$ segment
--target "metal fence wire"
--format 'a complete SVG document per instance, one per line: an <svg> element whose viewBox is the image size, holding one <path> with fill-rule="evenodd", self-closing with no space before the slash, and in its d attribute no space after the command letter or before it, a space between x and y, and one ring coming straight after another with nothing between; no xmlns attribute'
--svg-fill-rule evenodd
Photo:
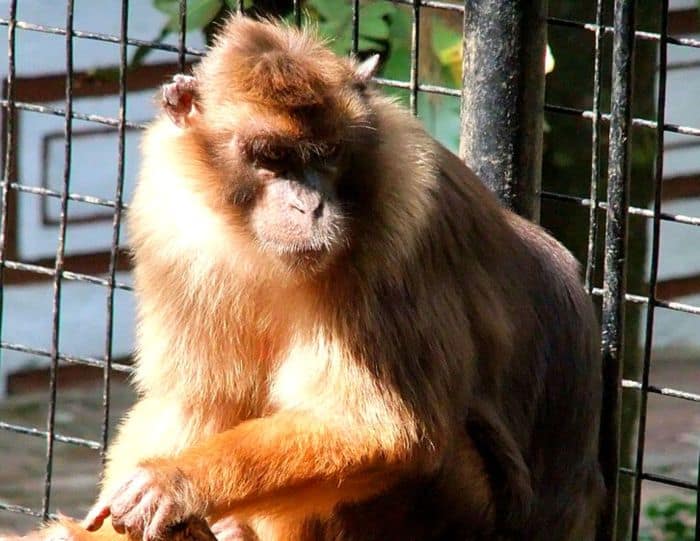
<svg viewBox="0 0 700 541"><path fill-rule="evenodd" d="M479 1L391 0L411 13L409 79L376 78L379 85L406 90L410 109L416 114L421 93L461 98L461 155L510 207L531 218L538 218L541 205L559 205L564 213L581 206L587 214L587 256L584 264L586 288L601 303L602 347L605 364L605 414L601 452L607 471L632 487L628 538L639 539L642 520L642 489L646 482L685 490L690 498L700 498L700 479L677 478L645 467L648 399L659 394L667 399L700 404L698 385L693 392L656 385L651 377L655 315L660 309L700 316L700 306L658 298L661 226L666 222L700 227L700 217L662 211L662 181L666 132L700 137L700 127L666 123L666 94L669 45L700 50L700 38L668 35L669 0L645 0L655 8L656 30L637 28L635 0L595 0L592 20L573 20L552 15L556 1L551 0L549 17L545 0L483 0ZM4 150L0 223L0 326L8 319L6 292L17 274L52 282L51 339L48 349L6 340L0 327L0 353L21 352L49 360L48 409L45 426L30 426L0 419L0 438L36 437L46 441L42 504L32 508L0 500L0 526L4 517L17 513L44 519L53 516L54 443L86 448L103 455L110 435L110 401L114 374L131 372L130 363L114 354L115 293L132 291L128 280L117 280L118 271L129 266L119 234L124 210L125 152L127 131L143 129L142 123L126 119L131 90L150 86L129 63L129 48L149 48L173 54L172 71L181 71L205 51L186 46L187 0L179 0L177 44L136 39L129 36L129 0L122 0L118 36L74 27L75 0L65 0L65 25L51 26L17 18L19 0L10 0L0 22L7 32L6 77L2 101ZM540 63L548 31L580 35L593 41L592 103L588 109L565 103L544 103L544 77ZM590 185L586 194L561 193L541 186L542 118L568 117L586 125L592 137L579 142L590 151ZM17 166L18 116L23 111L63 118L63 179L59 189L26 184ZM464 47L461 89L423 83L420 71L421 11L428 9L453 13L464 20ZM56 408L60 368L73 364L102 370L102 429L91 438L73 436L57 431ZM63 35L65 45L63 107L18 92L17 35ZM63 287L67 282L82 282L101 287L106 318L103 354L95 357L68 355L61 343ZM78 193L72 189L74 122L87 122L118 136L116 180L111 198ZM116 118L74 108L74 98L81 93L81 75L74 70L74 46L79 39L102 42L119 48L118 76L113 91L119 98ZM66 240L72 201L91 206L111 216L111 245L104 257L106 270L72 269L66 260ZM17 226L12 210L20 193L60 202L55 257L33 259L20 257L13 240ZM634 116L632 89L635 46L647 41L656 45L656 118ZM630 205L631 142L634 133L654 132L654 175L652 199L648 207ZM648 294L628 293L625 284L629 217L650 222ZM641 307L644 312L640 378L623 379L625 311ZM622 393L637 396L632 466L619 459ZM613 539L620 494L611 490L599 539ZM352 51L357 52L362 25L360 0L352 0ZM303 0L276 2L290 10L296 23L302 22ZM488 92L473 92L477 73L480 84L488 85ZM608 103L605 88L605 73L612 75ZM695 540L700 540L700 520L695 519ZM158 72L155 77L163 81L168 73ZM0 455L0 476L6 460ZM607 196L599 194L607 186Z"/></svg>

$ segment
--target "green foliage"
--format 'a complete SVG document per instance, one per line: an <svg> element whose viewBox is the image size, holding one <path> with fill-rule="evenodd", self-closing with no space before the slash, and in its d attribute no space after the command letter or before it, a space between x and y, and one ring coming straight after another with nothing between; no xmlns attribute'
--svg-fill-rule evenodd
<svg viewBox="0 0 700 541"><path fill-rule="evenodd" d="M349 1L337 0L308 0L305 4L306 22L315 23L322 35L331 39L330 45L335 52L342 55L348 54L352 48L352 5ZM370 3L365 2L360 5L359 21L358 52L384 52L391 37L391 22L398 9L390 2L385 0L381 0Z"/></svg>
<svg viewBox="0 0 700 541"><path fill-rule="evenodd" d="M650 523L650 527L640 534L640 541L695 541L694 519L696 515L697 503L693 501L680 499L676 497L667 497L659 499L648 504L645 510L645 514Z"/></svg>
<svg viewBox="0 0 700 541"><path fill-rule="evenodd" d="M364 0L360 4L358 39L358 53L361 58L374 53L382 54L381 77L407 82L410 76L412 21L411 10L403 6L398 6L387 0ZM330 47L339 55L348 55L352 50L352 0L306 0L303 4L304 23L316 26L320 34L329 40ZM437 79L430 82L447 86L458 87L461 77L461 34L445 25L438 15L433 15L429 22L430 58L422 58L421 65L437 66ZM436 96L419 93L417 105L419 115L432 134L449 147L456 149L459 131L459 101L454 97ZM206 32L211 23L227 11L234 11L237 6L237 0L189 0L187 4L186 31L202 30ZM155 38L155 42L162 42L168 35L178 32L180 28L180 15L179 0L152 0L154 7L166 16L166 21ZM151 49L139 46L132 60L132 66L141 64ZM408 91L387 86L385 91L408 103ZM243 7L249 9L255 6L255 0L245 0Z"/></svg>
<svg viewBox="0 0 700 541"><path fill-rule="evenodd" d="M224 6L224 0L191 0L187 2L186 17L186 23L187 31L200 30L213 20L218 13ZM153 0L153 4L156 9L165 14L168 18L161 32L172 33L178 32L180 28L180 6L179 0ZM235 2L226 2L226 4L235 4Z"/></svg>
<svg viewBox="0 0 700 541"><path fill-rule="evenodd" d="M410 76L411 54L412 16L410 9L398 7L386 0L360 3L358 53L360 57L379 52L382 56L381 77L406 82ZM422 58L421 65L438 66L437 80L431 82L457 88L461 78L461 33L451 29L437 16L430 18L429 35L423 37L430 40L429 59ZM334 51L344 56L352 50L352 3L348 0L309 0L305 5L307 9L305 22L317 25L320 33L329 40ZM459 100L452 97L418 93L417 112L427 128L433 135L450 148L456 149L459 138ZM409 94L405 89L385 87L384 91L407 103Z"/></svg>
<svg viewBox="0 0 700 541"><path fill-rule="evenodd" d="M431 49L436 58L443 70L443 77L447 84L451 86L457 86L461 83L462 65L462 37L461 33L450 28L441 21L438 17L434 17L431 22Z"/></svg>
<svg viewBox="0 0 700 541"><path fill-rule="evenodd" d="M237 4L236 0L188 0L186 10L186 31L204 30L224 9L235 11ZM153 6L167 17L166 21L153 41L160 43L169 35L180 31L180 0L152 0ZM137 48L131 63L133 67L141 64L152 49L144 45ZM250 7L253 0L245 0L244 7Z"/></svg>

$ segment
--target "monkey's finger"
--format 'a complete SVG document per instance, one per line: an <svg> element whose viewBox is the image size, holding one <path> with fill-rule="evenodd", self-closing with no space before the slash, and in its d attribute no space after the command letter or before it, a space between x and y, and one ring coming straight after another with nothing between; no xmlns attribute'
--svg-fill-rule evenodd
<svg viewBox="0 0 700 541"><path fill-rule="evenodd" d="M164 538L168 527L177 522L180 517L176 516L175 507L172 501L167 501L157 509L143 535L143 541L157 541Z"/></svg>
<svg viewBox="0 0 700 541"><path fill-rule="evenodd" d="M156 507L158 506L157 495L154 491L148 491L135 507L132 508L125 513L116 517L112 516L112 524L117 525L122 528L133 538L140 538L148 525Z"/></svg>
<svg viewBox="0 0 700 541"><path fill-rule="evenodd" d="M115 495L121 492L131 484L133 480L133 477L128 479L125 483L118 487L107 495L104 495L95 503L81 523L82 527L89 531L95 531L101 527L105 520L111 513L111 507L112 501Z"/></svg>
<svg viewBox="0 0 700 541"><path fill-rule="evenodd" d="M210 526L211 532L215 534L217 538L221 541L222 538L231 538L236 539L235 534L241 530L238 520L237 520L232 517L226 517L215 522ZM235 536L228 535L231 531Z"/></svg>
<svg viewBox="0 0 700 541"><path fill-rule="evenodd" d="M134 507L126 509L116 514L113 509L111 518L112 526L120 533L129 533L131 537L139 538L149 523L152 512L150 512L139 504L136 504Z"/></svg>
<svg viewBox="0 0 700 541"><path fill-rule="evenodd" d="M257 537L250 527L244 526L236 526L236 527L224 530L217 533L214 533L217 541L253 541L258 539Z"/></svg>
<svg viewBox="0 0 700 541"><path fill-rule="evenodd" d="M141 472L132 478L114 498L111 503L111 513L113 517L121 517L127 513L135 507L149 490L153 490L151 478L147 473Z"/></svg>
<svg viewBox="0 0 700 541"><path fill-rule="evenodd" d="M105 500L97 503L92 507L88 514L82 522L82 527L91 532L98 530L102 525L104 521L110 514L110 509L109 500Z"/></svg>
<svg viewBox="0 0 700 541"><path fill-rule="evenodd" d="M112 526L115 531L120 534L125 534L126 532L126 528L124 524L119 521L112 520Z"/></svg>

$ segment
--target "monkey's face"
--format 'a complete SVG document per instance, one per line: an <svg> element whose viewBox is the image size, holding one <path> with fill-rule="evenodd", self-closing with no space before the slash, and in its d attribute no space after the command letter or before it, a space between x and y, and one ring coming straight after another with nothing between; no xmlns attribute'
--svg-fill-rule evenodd
<svg viewBox="0 0 700 541"><path fill-rule="evenodd" d="M359 173L374 143L374 117L366 86L377 67L378 55L360 64L336 56L320 41L298 30L254 21L243 17L234 17L220 35L215 46L197 68L194 77L177 77L164 90L164 109L179 127L193 130L216 172L216 188L237 231L243 230L260 250L298 268L319 270L352 245L354 217L363 205L357 194L369 200L366 175Z"/></svg>
<svg viewBox="0 0 700 541"><path fill-rule="evenodd" d="M348 224L338 192L339 180L344 166L339 146L318 146L314 152L304 152L301 146L288 147L277 143L260 144L259 139L251 145L243 144L240 151L247 170L243 182L234 181L228 200L241 214L245 225L260 248L291 263L316 265L326 260L348 245L349 237Z"/></svg>

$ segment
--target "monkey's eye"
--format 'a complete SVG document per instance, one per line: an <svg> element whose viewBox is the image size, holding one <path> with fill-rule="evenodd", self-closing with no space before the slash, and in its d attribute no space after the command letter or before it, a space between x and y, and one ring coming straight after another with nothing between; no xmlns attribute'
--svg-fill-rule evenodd
<svg viewBox="0 0 700 541"><path fill-rule="evenodd" d="M254 162L257 167L266 169L277 172L281 171L288 168L292 157L290 152L286 149L278 148L270 148L258 154L255 158Z"/></svg>
<svg viewBox="0 0 700 541"><path fill-rule="evenodd" d="M280 148L269 148L264 152L263 157L269 161L280 161L286 158L288 153L286 149Z"/></svg>
<svg viewBox="0 0 700 541"><path fill-rule="evenodd" d="M339 145L329 145L325 150L320 157L322 163L326 166L330 166L332 167L337 165L339 161L342 154L342 147Z"/></svg>

